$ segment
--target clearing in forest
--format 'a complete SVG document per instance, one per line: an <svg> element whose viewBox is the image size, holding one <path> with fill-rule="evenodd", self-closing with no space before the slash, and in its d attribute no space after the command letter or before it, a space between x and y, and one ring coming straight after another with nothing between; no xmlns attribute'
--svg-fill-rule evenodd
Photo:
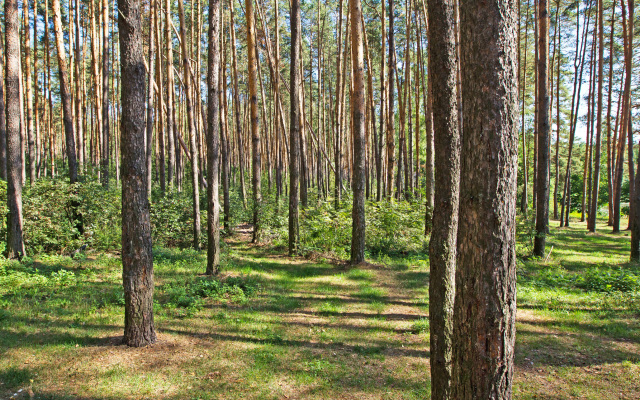
<svg viewBox="0 0 640 400"><path fill-rule="evenodd" d="M319 257L292 259L273 247L250 245L248 232L242 229L224 245L223 276L214 282L201 275L206 266L204 254L189 250L155 249L155 317L159 343L139 350L120 345L124 312L121 282L121 264L117 255L103 254L75 257L43 256L29 263L6 263L0 273L0 398L73 399L423 399L429 396L428 258L423 254L386 257L356 268ZM568 229L552 228L551 244L555 247L549 260L520 262L519 279L515 398L549 398L640 399L640 333L637 291L607 288L638 277L638 266L623 264L628 251L628 237L601 232L588 236L580 226Z"/></svg>

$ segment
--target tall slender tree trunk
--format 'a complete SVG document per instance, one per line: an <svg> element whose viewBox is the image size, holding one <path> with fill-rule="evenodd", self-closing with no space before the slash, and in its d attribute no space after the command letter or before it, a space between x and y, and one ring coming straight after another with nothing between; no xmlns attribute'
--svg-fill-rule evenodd
<svg viewBox="0 0 640 400"><path fill-rule="evenodd" d="M110 39L109 34L109 13L108 0L102 0L102 38L103 42L102 51L102 99L101 103L102 109L102 139L101 152L102 158L101 162L102 178L102 183L104 187L109 188L110 172L110 157L111 153L110 144L109 115L109 43Z"/></svg>
<svg viewBox="0 0 640 400"><path fill-rule="evenodd" d="M151 200L152 182L153 129L154 123L154 96L155 64L154 60L155 54L155 26L158 14L155 9L156 5L156 0L150 0L150 6L149 18L150 16L148 55L148 76L147 99L146 122L146 151L147 189L147 195Z"/></svg>
<svg viewBox="0 0 640 400"><path fill-rule="evenodd" d="M289 175L290 183L289 192L288 245L289 255L297 254L299 242L298 198L299 194L299 155L300 121L301 73L299 66L301 35L301 17L299 0L291 0L290 20L291 26L291 50L290 73L290 118L289 147L290 151L289 158Z"/></svg>
<svg viewBox="0 0 640 400"><path fill-rule="evenodd" d="M200 249L200 243L201 229L199 195L200 186L199 177L199 164L198 147L196 141L196 133L194 107L192 96L191 69L189 61L189 54L187 46L186 33L186 29L183 0L178 1L180 21L181 52L183 68L183 74L184 92L186 99L186 107L187 121L189 134L192 181L193 191L193 214L194 218L193 225L193 230L194 240L193 244L195 249Z"/></svg>
<svg viewBox="0 0 640 400"><path fill-rule="evenodd" d="M143 42L143 34L141 24L141 7L140 0L118 0L118 23L121 54L120 60L122 81L127 83L121 89L122 112L121 117L122 183L122 248L123 282L125 298L125 320L124 343L129 346L137 347L149 345L157 341L153 318L153 263L149 203L146 184L145 139L145 76Z"/></svg>
<svg viewBox="0 0 640 400"><path fill-rule="evenodd" d="M6 111L4 97L4 82L6 75L5 75L4 50L4 40L0 37L0 179L7 180L7 128ZM7 26L7 22L5 20L5 27ZM2 33L0 29L0 36Z"/></svg>
<svg viewBox="0 0 640 400"><path fill-rule="evenodd" d="M25 40L24 45L24 52L25 58L24 63L25 67L24 74L25 72L26 111L27 136L28 148L29 170L29 180L32 185L36 179L36 155L34 130L33 90L31 71L31 55L30 40L29 17L29 1L25 0L23 4L24 27L23 31ZM38 6L34 2L34 9ZM34 38L35 43L38 38ZM34 19L34 23L38 22Z"/></svg>
<svg viewBox="0 0 640 400"><path fill-rule="evenodd" d="M175 139L177 135L175 131L176 124L175 117L175 92L173 62L173 50L171 12L171 1L167 0L165 6L165 17L166 21L165 34L165 40L167 55L167 59L166 63L167 67L167 93L166 97L167 101L166 123L167 151L168 155L167 168L167 182L170 190L174 187L177 179L176 166L176 147L179 154L179 145Z"/></svg>
<svg viewBox="0 0 640 400"><path fill-rule="evenodd" d="M244 170L244 153L242 135L242 128L240 114L240 102L238 78L237 56L234 11L234 0L230 0L230 23L231 37L232 59L233 82L234 88L234 106L235 120L234 127L236 134L236 144L238 151L238 163L240 178L240 193L244 208L246 208L246 192Z"/></svg>
<svg viewBox="0 0 640 400"><path fill-rule="evenodd" d="M76 39L75 44L75 51L74 76L76 84L75 89L75 109L76 123L75 127L77 139L78 155L78 166L81 174L84 172L85 155L85 144L83 124L84 119L83 106L83 100L84 94L82 89L83 81L80 69L84 68L84 59L82 51L84 39L86 41L86 35L81 37L80 15L81 13L81 4L80 0L75 0L75 35Z"/></svg>
<svg viewBox="0 0 640 400"><path fill-rule="evenodd" d="M460 173L460 136L458 120L457 87L458 62L456 44L455 0L427 0L429 27L428 28L429 46L429 80L432 84L432 96L435 164L434 199L431 239L429 243L430 272L429 283L429 299L432 395L432 400L445 400L451 398L453 321L455 289L456 253Z"/></svg>
<svg viewBox="0 0 640 400"><path fill-rule="evenodd" d="M253 217L253 230L252 243L259 242L261 233L260 220L260 209L262 200L261 187L261 163L259 122L258 109L257 86L258 73L257 73L255 19L253 9L253 0L245 0L245 8L247 28L248 75L249 86L250 118L250 123L252 142L252 177L253 199L252 205Z"/></svg>
<svg viewBox="0 0 640 400"><path fill-rule="evenodd" d="M66 150L69 172L69 177L72 184L76 182L78 177L73 124L72 119L71 94L68 76L68 69L66 61L65 50L63 39L63 34L60 7L60 0L53 0L52 6L54 22L54 28L56 40L59 74L61 100L63 111L63 118L65 134Z"/></svg>
<svg viewBox="0 0 640 400"><path fill-rule="evenodd" d="M595 149L592 196L591 198L590 213L588 217L588 230L595 233L599 192L600 170L601 146L603 97L604 47L604 23L603 0L598 0L598 76L596 130Z"/></svg>
<svg viewBox="0 0 640 400"><path fill-rule="evenodd" d="M538 27L539 31L537 47L539 56L537 69L538 73L537 78L538 109L537 116L537 153L538 159L537 168L537 186L536 231L533 254L537 256L543 256L545 251L546 236L548 231L549 197L549 160L550 156L549 145L550 120L549 113L549 62L548 58L549 46L549 16L547 0L538 0Z"/></svg>
<svg viewBox="0 0 640 400"><path fill-rule="evenodd" d="M21 106L19 98L20 63L20 42L18 4L16 0L5 0L4 6L5 22L4 20L5 32L6 58L5 73L6 97L6 142L7 186L7 205L8 209L7 226L7 257L11 259L20 258L25 254L23 235L22 190L21 138L20 127L20 110Z"/></svg>
<svg viewBox="0 0 640 400"><path fill-rule="evenodd" d="M461 26L461 58L463 110L460 199L457 254L456 293L454 319L452 399L511 399L514 373L516 292L515 230L517 181L517 51L516 47L517 7L514 0L497 0L485 2L462 0L460 4Z"/></svg>
<svg viewBox="0 0 640 400"><path fill-rule="evenodd" d="M207 133L207 210L208 214L207 223L208 235L207 274L216 274L219 269L220 260L219 201L218 185L220 134L220 100L219 86L220 56L219 40L220 36L220 0L209 0L208 64L207 83L208 84L207 121L208 126Z"/></svg>
<svg viewBox="0 0 640 400"><path fill-rule="evenodd" d="M388 31L389 39L388 72L388 97L387 134L386 142L387 148L387 198L392 197L393 187L393 180L395 160L395 142L394 119L394 96L395 66L394 53L395 49L394 30L394 0L388 0L389 14L389 27Z"/></svg>
<svg viewBox="0 0 640 400"><path fill-rule="evenodd" d="M351 264L357 264L363 262L365 258L365 165L366 152L365 143L365 127L366 119L364 71L362 8L360 0L350 0L351 34L351 48L352 72L354 88L351 98L353 125L353 147L354 151L353 158L353 177L352 182L353 198L352 221Z"/></svg>

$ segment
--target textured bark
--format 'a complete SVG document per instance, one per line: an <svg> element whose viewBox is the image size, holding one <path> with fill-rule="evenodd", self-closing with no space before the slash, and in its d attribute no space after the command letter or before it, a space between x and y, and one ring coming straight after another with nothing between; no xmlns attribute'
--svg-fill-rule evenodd
<svg viewBox="0 0 640 400"><path fill-rule="evenodd" d="M385 55L386 51L386 43L385 24L386 20L385 15L385 6L384 1L381 1L381 49L380 58L381 62L380 73L380 112L379 117L380 135L377 148L376 163L377 188L376 197L376 201L380 201L383 196L384 189L383 164L383 147L385 135L385 131L386 115L385 111L386 107L386 90L385 79L386 59Z"/></svg>
<svg viewBox="0 0 640 400"><path fill-rule="evenodd" d="M169 189L172 189L177 179L176 168L176 152L174 108L175 102L174 72L173 63L173 49L171 19L171 0L167 0L165 6L165 17L166 21L165 32L165 40L167 55L167 93L166 97L167 101L167 106L166 129L168 161L167 162L167 181Z"/></svg>
<svg viewBox="0 0 640 400"><path fill-rule="evenodd" d="M590 232L595 232L599 192L600 170L601 147L602 125L603 98L604 50L604 41L603 0L598 0L598 77L596 127L596 137L594 161L593 182L592 195L589 208L590 212L588 218L587 227Z"/></svg>
<svg viewBox="0 0 640 400"><path fill-rule="evenodd" d="M365 109L364 66L362 8L360 0L350 0L352 69L354 89L351 96L351 101L353 124L353 179L352 183L353 197L352 222L351 263L355 264L363 262L365 258L365 161L366 154L365 141Z"/></svg>
<svg viewBox="0 0 640 400"><path fill-rule="evenodd" d="M549 47L549 16L547 0L538 0L538 30L539 30L537 47L539 56L537 64L537 96L538 108L536 124L537 128L537 170L536 199L537 203L536 212L536 233L533 254L540 257L544 255L549 216L549 166L550 152L549 145L550 123L549 106L550 102L549 95L549 61L548 57Z"/></svg>
<svg viewBox="0 0 640 400"><path fill-rule="evenodd" d="M394 31L394 0L388 0L389 14L389 25L388 32L389 38L388 71L388 99L386 135L387 165L387 198L392 197L393 187L393 180L395 160L395 143L394 120L394 79L395 67L394 52L395 48Z"/></svg>
<svg viewBox="0 0 640 400"><path fill-rule="evenodd" d="M77 165L75 147L74 131L72 119L71 91L68 76L68 70L63 39L63 34L60 7L60 0L53 0L52 6L57 53L59 73L60 91L62 105L66 147L66 153L69 171L69 177L72 184L77 181Z"/></svg>
<svg viewBox="0 0 640 400"><path fill-rule="evenodd" d="M102 51L102 92L101 90L102 99L101 103L102 109L102 117L101 136L102 140L101 151L101 171L102 183L105 188L109 188L110 174L109 168L110 166L110 154L111 156L110 143L109 114L109 61L109 15L108 0L102 0L102 38L103 42Z"/></svg>
<svg viewBox="0 0 640 400"><path fill-rule="evenodd" d="M335 126L335 140L334 144L335 166L335 176L334 181L335 185L334 198L334 203L336 210L339 206L341 197L342 173L342 117L341 119L343 105L341 92L343 77L342 70L343 72L342 63L343 63L342 38L343 0L339 0L338 27L338 42L336 72L337 76L336 85L336 106L334 114Z"/></svg>
<svg viewBox="0 0 640 400"><path fill-rule="evenodd" d="M461 155L460 216L458 232L456 287L454 322L452 399L511 399L514 374L515 321L516 307L516 264L515 249L517 173L517 52L516 48L517 6L515 0L496 0L492 1L464 0L460 2L461 30L461 60L463 107L463 126Z"/></svg>
<svg viewBox="0 0 640 400"><path fill-rule="evenodd" d="M234 0L231 0L230 9L230 25L231 37L232 59L233 82L234 90L234 114L235 118L234 123L234 128L236 135L236 144L238 152L238 164L240 176L240 193L244 208L246 208L246 192L244 170L244 151L242 137L242 128L240 114L240 100L238 80L237 54L236 45L236 39L234 13Z"/></svg>
<svg viewBox="0 0 640 400"><path fill-rule="evenodd" d="M222 35L224 61L221 63L222 77L220 81L222 87L220 91L221 102L223 105L223 111L221 115L223 119L223 131L221 135L221 150L222 172L223 200L224 217L223 221L225 233L231 232L230 221L230 194L229 190L230 183L229 179L230 165L229 157L230 147L230 142L227 116L228 116L227 87L226 63L227 55L227 49L225 40L226 35ZM223 21L221 21L221 25L224 26ZM224 21L224 16L220 19Z"/></svg>
<svg viewBox="0 0 640 400"><path fill-rule="evenodd" d="M20 119L19 83L20 77L20 43L18 5L16 0L5 0L5 24L6 65L5 74L6 98L6 142L7 172L7 204L8 208L7 225L7 258L21 258L25 253L23 237L22 194L22 175Z"/></svg>
<svg viewBox="0 0 640 400"><path fill-rule="evenodd" d="M296 254L298 250L299 238L299 209L298 205L299 187L299 152L300 122L301 72L298 68L300 55L301 32L301 21L300 4L299 0L291 0L290 20L291 26L291 38L290 85L290 118L289 147L290 151L289 158L289 176L290 180L289 195L288 242L289 246L288 250L290 255Z"/></svg>
<svg viewBox="0 0 640 400"><path fill-rule="evenodd" d="M220 99L219 86L220 54L219 44L220 30L220 0L209 0L208 67L207 81L208 87L207 120L208 127L207 132L207 210L208 214L207 223L208 234L207 263L206 274L217 274L219 269L220 257L219 200L218 185L220 134L220 115L219 111Z"/></svg>
<svg viewBox="0 0 640 400"><path fill-rule="evenodd" d="M252 177L253 199L252 203L253 221L253 228L252 243L259 242L261 230L260 227L260 209L262 200L261 189L261 165L260 142L257 90L257 78L256 41L255 22L253 8L253 0L245 0L245 7L247 27L248 76L249 86L250 118L250 125L252 141Z"/></svg>
<svg viewBox="0 0 640 400"><path fill-rule="evenodd" d="M4 97L4 80L5 76L4 61L4 40L0 37L0 179L7 180L7 130L6 117L5 113L6 113Z"/></svg>
<svg viewBox="0 0 640 400"><path fill-rule="evenodd" d="M460 169L460 136L458 124L457 89L457 76L458 64L456 47L455 14L455 0L430 0L427 2L429 25L428 29L429 41L429 79L432 83L432 96L435 164L434 195L434 203L431 238L429 245L430 272L429 283L429 304L432 399L447 399L451 398L453 313L455 292L456 248L457 239Z"/></svg>
<svg viewBox="0 0 640 400"><path fill-rule="evenodd" d="M121 78L126 84L121 87L122 112L121 117L122 183L122 248L123 282L125 297L125 318L124 343L130 346L139 347L154 343L156 339L153 318L153 293L154 287L149 205L146 189L145 137L145 74L140 0L118 0Z"/></svg>
<svg viewBox="0 0 640 400"><path fill-rule="evenodd" d="M26 115L28 151L29 167L29 173L30 183L33 184L36 179L36 156L33 115L34 114L33 105L33 95L31 69L31 58L29 20L29 1L25 0L23 4L24 27L23 31L25 40L24 47L24 52L25 58L24 63L25 67L24 72L25 73Z"/></svg>
<svg viewBox="0 0 640 400"><path fill-rule="evenodd" d="M82 51L83 41L87 39L86 35L81 38L81 28L80 24L81 4L81 0L75 0L75 38L76 36L75 49L74 78L76 83L75 90L75 125L77 141L78 155L78 167L81 174L84 172L85 153L84 134L83 123L84 119L83 106L83 97L84 93L82 89L84 82L81 73L81 65L83 69L84 61ZM37 105L36 107L36 119L37 117ZM37 104L37 96L36 98L36 106ZM36 85L37 88L37 80ZM37 127L37 119L36 124Z"/></svg>
<svg viewBox="0 0 640 400"><path fill-rule="evenodd" d="M186 98L186 112L190 146L191 175L193 194L193 200L192 204L193 210L193 233L194 237L193 245L195 249L200 249L201 226L199 196L200 183L199 178L199 163L198 148L196 140L196 134L194 110L194 103L192 97L192 88L190 68L186 36L186 29L183 0L178 1L180 20L180 33L181 41L183 72L184 94Z"/></svg>
<svg viewBox="0 0 640 400"><path fill-rule="evenodd" d="M149 33L148 60L148 65L149 69L148 74L147 99L146 122L146 150L147 188L147 195L151 200L152 180L152 155L153 141L154 111L154 96L155 64L154 60L155 52L155 25L157 18L157 14L155 10L156 4L156 0L151 0L149 5L150 9L149 15L150 21Z"/></svg>

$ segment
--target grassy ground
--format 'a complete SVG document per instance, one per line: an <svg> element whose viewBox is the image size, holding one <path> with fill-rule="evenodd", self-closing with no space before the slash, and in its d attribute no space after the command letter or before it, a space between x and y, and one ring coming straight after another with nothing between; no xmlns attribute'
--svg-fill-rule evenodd
<svg viewBox="0 0 640 400"><path fill-rule="evenodd" d="M425 399L430 395L427 309L428 259L424 256L378 260L377 264L353 268L321 259L291 259L272 248L248 245L246 235L240 234L228 241L224 255L226 281L240 285L210 297L201 297L203 279L196 276L205 270L204 254L191 251L155 249L156 296L155 317L159 343L143 349L130 349L118 344L123 330L123 302L121 294L121 265L116 255L90 255L86 257L40 257L34 262L7 264L0 268L0 398L77 399ZM629 246L627 233L612 235L604 228L595 234L585 235L584 225L576 224L568 229L551 228L550 258L519 263L519 285L515 393L517 399L542 398L639 399L640 395L640 297L637 290L624 292L610 288L640 275L639 266L626 264Z"/></svg>

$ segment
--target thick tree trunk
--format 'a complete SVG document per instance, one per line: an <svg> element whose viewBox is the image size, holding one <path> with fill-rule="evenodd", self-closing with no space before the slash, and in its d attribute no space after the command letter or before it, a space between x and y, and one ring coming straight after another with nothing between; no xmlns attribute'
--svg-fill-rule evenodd
<svg viewBox="0 0 640 400"><path fill-rule="evenodd" d="M460 137L458 121L457 86L457 75L458 65L456 45L455 14L455 0L428 0L427 5L428 9L429 31L429 79L432 83L432 96L435 164L434 199L431 238L429 245L430 271L429 284L429 299L432 395L433 400L445 400L451 398L453 314L454 309L456 257L460 171Z"/></svg>
<svg viewBox="0 0 640 400"><path fill-rule="evenodd" d="M127 346L139 347L154 343L156 339L153 317L153 266L149 203L146 189L145 136L145 73L140 0L118 0L119 16L118 20L121 54L120 60L122 81L127 83L121 89L122 112L121 117L122 183L122 248L123 282L125 297L125 319L124 342Z"/></svg>
<svg viewBox="0 0 640 400"><path fill-rule="evenodd" d="M7 227L7 258L21 258L25 253L23 237L22 194L22 163L20 155L21 151L20 114L19 86L20 74L20 42L18 5L17 0L5 0L5 24L6 64L5 74L6 96L6 135L7 179L7 204L8 208Z"/></svg>
<svg viewBox="0 0 640 400"><path fill-rule="evenodd" d="M207 82L208 86L207 121L208 126L207 133L207 208L208 216L207 220L208 240L207 266L206 273L211 275L217 273L219 269L220 259L219 202L218 186L220 133L220 115L219 111L220 99L219 86L220 54L219 44L220 32L220 0L209 0L209 9L208 60L208 69Z"/></svg>
<svg viewBox="0 0 640 400"><path fill-rule="evenodd" d="M461 25L461 52L463 108L463 125L461 159L461 176L457 256L456 289L454 320L452 399L511 399L514 370L516 291L515 231L517 180L517 53L516 48L517 6L514 0L500 0L485 2L462 0L460 5Z"/></svg>
<svg viewBox="0 0 640 400"><path fill-rule="evenodd" d="M291 0L290 20L291 26L291 50L290 73L290 105L291 103L290 115L289 150L290 148L289 161L289 176L290 180L289 197L288 239L289 249L289 255L294 255L298 252L299 238L298 203L299 189L299 155L300 121L301 73L299 66L301 35L301 21L300 4L299 0Z"/></svg>
<svg viewBox="0 0 640 400"><path fill-rule="evenodd" d="M536 197L537 201L536 216L536 233L533 254L537 256L543 256L545 251L546 236L548 231L549 197L549 160L550 156L549 145L550 120L549 113L549 62L548 58L549 46L549 16L547 0L538 0L538 27L539 31L537 47L539 56L537 64L538 75L537 80L538 108L536 125L537 129L537 183L536 187L537 191Z"/></svg>
<svg viewBox="0 0 640 400"><path fill-rule="evenodd" d="M365 162L366 155L365 140L365 99L363 38L362 9L360 0L350 0L351 32L351 50L352 68L354 89L351 98L353 125L353 178L352 183L353 197L352 220L351 263L356 264L363 262L365 258Z"/></svg>
<svg viewBox="0 0 640 400"><path fill-rule="evenodd" d="M56 42L59 72L60 90L61 99L63 111L63 118L65 134L66 149L66 153L69 171L69 177L72 184L77 182L77 167L75 147L74 132L72 117L71 95L68 74L68 69L66 61L65 50L63 39L63 34L60 7L60 0L53 0L52 6L53 10L54 27Z"/></svg>

